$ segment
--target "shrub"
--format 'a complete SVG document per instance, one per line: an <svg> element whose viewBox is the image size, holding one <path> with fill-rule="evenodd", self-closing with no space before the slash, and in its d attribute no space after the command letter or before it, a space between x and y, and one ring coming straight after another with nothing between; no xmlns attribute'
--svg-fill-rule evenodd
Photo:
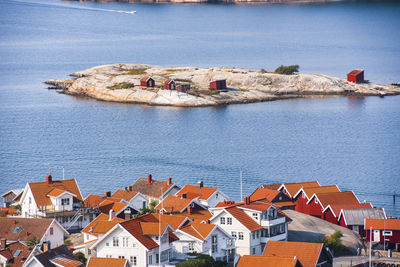
<svg viewBox="0 0 400 267"><path fill-rule="evenodd" d="M125 75L137 75L144 74L146 70L146 68L141 68L139 69L131 69L124 73L122 74Z"/></svg>
<svg viewBox="0 0 400 267"><path fill-rule="evenodd" d="M81 262L86 265L87 260L84 254L85 253L79 252L78 252L73 255Z"/></svg>
<svg viewBox="0 0 400 267"><path fill-rule="evenodd" d="M278 67L275 71L275 73L289 75L293 74L294 72L298 72L299 66L300 65L292 65L286 66L282 65Z"/></svg>
<svg viewBox="0 0 400 267"><path fill-rule="evenodd" d="M213 258L211 256L207 255L201 255L193 259L190 259L186 261L176 265L178 267L213 267L215 266L215 262Z"/></svg>
<svg viewBox="0 0 400 267"><path fill-rule="evenodd" d="M22 211L22 209L21 205L17 204L19 205L12 206L10 207L16 209L20 211Z"/></svg>
<svg viewBox="0 0 400 267"><path fill-rule="evenodd" d="M343 255L347 255L351 254L351 252L348 248L343 245L341 239L339 239L343 236L342 232L338 231L337 231L332 234L333 235L329 235L325 236L322 240L322 243L324 243L325 247L329 248L334 254L336 256Z"/></svg>
<svg viewBox="0 0 400 267"><path fill-rule="evenodd" d="M122 89L126 89L131 88L135 86L133 83L122 82L122 83L115 84L112 86L108 86L107 88L111 90Z"/></svg>
<svg viewBox="0 0 400 267"><path fill-rule="evenodd" d="M35 246L40 243L40 240L35 236L33 237L26 243L28 247L29 246L31 247Z"/></svg>
<svg viewBox="0 0 400 267"><path fill-rule="evenodd" d="M73 244L71 240L70 239L66 239L65 241L64 239L64 245L68 247L68 246L72 246Z"/></svg>

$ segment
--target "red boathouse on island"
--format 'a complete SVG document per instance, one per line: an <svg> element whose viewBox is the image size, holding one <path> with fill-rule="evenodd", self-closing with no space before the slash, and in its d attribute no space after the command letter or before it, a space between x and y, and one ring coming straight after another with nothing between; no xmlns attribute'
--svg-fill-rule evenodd
<svg viewBox="0 0 400 267"><path fill-rule="evenodd" d="M226 84L226 79L220 79L222 80L217 80L210 82L210 89L220 90L224 90L227 89Z"/></svg>
<svg viewBox="0 0 400 267"><path fill-rule="evenodd" d="M180 92L188 92L186 91L190 90L190 84L180 84L182 85L178 85L176 88L177 91Z"/></svg>
<svg viewBox="0 0 400 267"><path fill-rule="evenodd" d="M155 82L153 78L149 76L147 76L142 78L141 78L140 82L140 86L147 87L155 87Z"/></svg>
<svg viewBox="0 0 400 267"><path fill-rule="evenodd" d="M164 84L164 88L167 90L176 90L176 84L174 80L169 79L167 80L166 80Z"/></svg>
<svg viewBox="0 0 400 267"><path fill-rule="evenodd" d="M359 83L364 82L364 70L354 70L347 74L347 81L352 82Z"/></svg>

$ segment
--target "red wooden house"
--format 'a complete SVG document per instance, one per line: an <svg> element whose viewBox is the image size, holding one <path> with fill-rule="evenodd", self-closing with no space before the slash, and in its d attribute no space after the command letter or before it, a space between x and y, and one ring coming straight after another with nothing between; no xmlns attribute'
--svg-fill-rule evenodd
<svg viewBox="0 0 400 267"><path fill-rule="evenodd" d="M308 187L303 187L295 194L293 198L294 202L296 205L296 211L301 212L307 214L309 214L309 207L307 204L308 201L314 194L319 193L336 192L340 192L339 188L335 185L330 185L326 186Z"/></svg>
<svg viewBox="0 0 400 267"><path fill-rule="evenodd" d="M400 248L400 219L368 219L368 217L365 221L364 227L366 230L366 240L370 240L370 235L372 235L371 238L372 242L385 243L387 244L386 248L389 248L399 250Z"/></svg>
<svg viewBox="0 0 400 267"><path fill-rule="evenodd" d="M360 208L358 209L342 209L339 215L338 220L340 226L347 228L354 231L362 237L366 237L366 233L364 228L365 218L383 219L387 217L383 208Z"/></svg>
<svg viewBox="0 0 400 267"><path fill-rule="evenodd" d="M178 92L188 92L186 91L190 90L190 84L181 84L177 86L176 89Z"/></svg>
<svg viewBox="0 0 400 267"><path fill-rule="evenodd" d="M278 206L281 210L290 209L294 210L295 209L295 205L289 197L285 194L283 192L267 188L259 187L250 196L250 201L265 200L269 202L273 203Z"/></svg>
<svg viewBox="0 0 400 267"><path fill-rule="evenodd" d="M364 82L364 70L354 70L347 74L347 81L358 83Z"/></svg>
<svg viewBox="0 0 400 267"><path fill-rule="evenodd" d="M279 186L278 190L284 193L290 197L293 201L295 195L296 195L301 188L312 187L318 187L321 185L316 181L313 181L309 182L302 182L288 183L284 183Z"/></svg>
<svg viewBox="0 0 400 267"><path fill-rule="evenodd" d="M147 76L142 78L141 78L140 82L140 86L147 87L155 87L155 82L153 78L149 76Z"/></svg>
<svg viewBox="0 0 400 267"><path fill-rule="evenodd" d="M326 206L324 210L323 211L323 219L334 224L339 224L339 217L340 213L342 210L351 209L370 209L372 208L372 204L368 203L357 203L353 204L334 204Z"/></svg>
<svg viewBox="0 0 400 267"><path fill-rule="evenodd" d="M164 84L164 88L167 90L176 90L176 84L174 80L169 79L167 80L166 80Z"/></svg>
<svg viewBox="0 0 400 267"><path fill-rule="evenodd" d="M222 80L217 80L210 82L210 88L212 89L219 90L223 90L227 89L226 84L226 79L220 79Z"/></svg>

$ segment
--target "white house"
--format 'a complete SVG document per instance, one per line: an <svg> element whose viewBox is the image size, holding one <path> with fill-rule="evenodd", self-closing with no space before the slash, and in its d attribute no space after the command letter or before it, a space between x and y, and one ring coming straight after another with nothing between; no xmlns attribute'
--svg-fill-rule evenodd
<svg viewBox="0 0 400 267"><path fill-rule="evenodd" d="M206 254L212 256L215 260L219 260L228 262L233 260L235 255L235 241L233 237L225 231L218 225L201 223L188 222L177 230L176 229L175 235L180 239L173 243L174 250L172 254L175 259L187 259L188 253L197 253Z"/></svg>
<svg viewBox="0 0 400 267"><path fill-rule="evenodd" d="M34 255L27 259L23 265L23 267L70 267L68 266L82 267L85 265L79 261L68 248L63 245L56 248L49 250L44 246L44 252Z"/></svg>
<svg viewBox="0 0 400 267"><path fill-rule="evenodd" d="M169 262L169 253L171 249L171 242L176 240L177 238L172 232L174 231L172 227L167 224L151 222L141 222L135 219L133 219L128 221L117 224L102 237L91 246L91 249L95 249L98 257L109 258L124 258L129 260L131 266L151 266L160 264L165 264Z"/></svg>
<svg viewBox="0 0 400 267"><path fill-rule="evenodd" d="M186 185L180 190L176 193L176 196L182 197L183 194L184 196L191 199L198 198L199 203L209 208L212 208L216 206L219 202L227 201L228 197L221 191L217 188L207 187L204 186L202 181L199 181L198 186L190 185Z"/></svg>
<svg viewBox="0 0 400 267"><path fill-rule="evenodd" d="M118 189L112 196L112 197L117 198L121 198L124 202L129 204L129 206L139 211L142 209L147 208L149 207L148 202L149 204L149 198L142 194L142 193L130 190L131 188L132 190L132 186L129 186L131 187L127 187L124 191L123 189Z"/></svg>
<svg viewBox="0 0 400 267"><path fill-rule="evenodd" d="M4 232L1 233L0 237L5 239L9 242L16 241L27 242L35 238L40 243L38 244L49 243L50 245L50 249L64 244L64 235L67 235L68 233L56 220L49 218L20 218L2 217L0 220L0 227Z"/></svg>
<svg viewBox="0 0 400 267"><path fill-rule="evenodd" d="M289 219L276 207L272 203L263 203L257 201L250 203L250 197L245 197L245 202L228 205L224 207L217 207L213 209L214 216L210 220L211 224L216 224L236 238L235 247L236 245L236 253L240 255L262 255L266 243L270 240L287 240L287 232Z"/></svg>
<svg viewBox="0 0 400 267"><path fill-rule="evenodd" d="M22 216L28 218L28 217L55 218L66 230L81 229L87 225L90 221L90 219L96 211L83 208L83 201L81 193L75 179L61 180L53 180L51 175L46 175L46 181L42 182L27 183L21 198L20 202L22 210Z"/></svg>

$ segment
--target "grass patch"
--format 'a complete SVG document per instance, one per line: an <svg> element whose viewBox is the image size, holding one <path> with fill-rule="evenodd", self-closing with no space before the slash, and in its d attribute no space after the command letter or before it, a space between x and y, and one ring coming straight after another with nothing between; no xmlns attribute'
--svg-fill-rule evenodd
<svg viewBox="0 0 400 267"><path fill-rule="evenodd" d="M182 79L176 78L178 79L174 79L174 81L178 82L191 83L191 80L189 79Z"/></svg>
<svg viewBox="0 0 400 267"><path fill-rule="evenodd" d="M275 73L289 75L293 74L294 72L298 72L299 66L300 65L292 65L286 66L282 65L275 69Z"/></svg>
<svg viewBox="0 0 400 267"><path fill-rule="evenodd" d="M125 72L121 75L137 75L144 74L147 69L145 68L141 68L139 69L131 69L126 72Z"/></svg>
<svg viewBox="0 0 400 267"><path fill-rule="evenodd" d="M111 90L124 89L126 89L131 88L135 86L133 83L122 82L122 83L115 84L112 86L108 86L107 88Z"/></svg>

